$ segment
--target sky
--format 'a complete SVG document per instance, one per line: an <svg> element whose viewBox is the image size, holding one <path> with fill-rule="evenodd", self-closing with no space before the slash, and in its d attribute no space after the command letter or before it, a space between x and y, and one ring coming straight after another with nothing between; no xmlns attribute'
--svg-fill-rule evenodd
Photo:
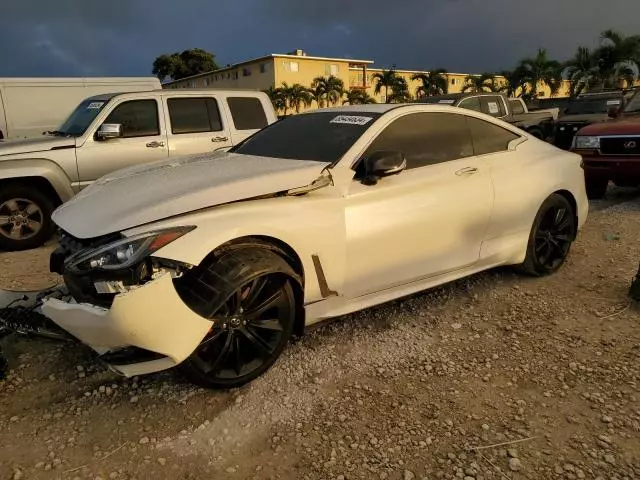
<svg viewBox="0 0 640 480"><path fill-rule="evenodd" d="M0 76L150 76L153 61L158 55L198 47L215 53L218 64L234 63L269 54L302 49L309 55L375 60L375 67L395 67L401 69L424 69L445 68L451 72L478 73L512 68L519 59L534 55L538 48L545 47L554 59L568 59L579 45L596 46L601 31L612 28L624 34L640 34L640 0L247 0L0 0Z"/></svg>

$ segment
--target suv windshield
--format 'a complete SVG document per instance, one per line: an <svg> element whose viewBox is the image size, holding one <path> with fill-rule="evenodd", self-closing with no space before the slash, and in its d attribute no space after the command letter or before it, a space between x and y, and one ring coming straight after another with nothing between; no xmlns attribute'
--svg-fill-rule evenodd
<svg viewBox="0 0 640 480"><path fill-rule="evenodd" d="M579 99L571 103L565 112L566 115L604 114L607 113L611 107L620 107L622 103L622 99L619 97L610 97L608 98L599 98Z"/></svg>
<svg viewBox="0 0 640 480"><path fill-rule="evenodd" d="M295 115L278 121L258 132L229 151L241 154L287 159L304 160L333 163L337 162L353 144L372 124L382 114L369 112L344 111L342 112L326 112Z"/></svg>
<svg viewBox="0 0 640 480"><path fill-rule="evenodd" d="M88 99L81 102L57 131L53 132L57 135L77 137L83 135L92 122L108 103L111 97L105 97L101 96Z"/></svg>

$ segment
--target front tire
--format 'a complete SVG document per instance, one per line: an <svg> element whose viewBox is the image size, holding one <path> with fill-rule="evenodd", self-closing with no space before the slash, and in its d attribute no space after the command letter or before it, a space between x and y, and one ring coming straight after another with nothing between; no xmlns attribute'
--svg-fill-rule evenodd
<svg viewBox="0 0 640 480"><path fill-rule="evenodd" d="M33 186L17 184L10 184L0 188L0 250L11 251L27 250L42 246L53 234L54 226L51 218L55 205L51 198Z"/></svg>
<svg viewBox="0 0 640 480"><path fill-rule="evenodd" d="M284 349L293 332L297 309L294 287L298 277L287 262L275 252L255 247L227 251L189 272L175 284L183 300L198 314L214 321L211 330L188 359L180 365L181 372L193 383L206 388L232 388L241 386L260 376L273 365Z"/></svg>
<svg viewBox="0 0 640 480"><path fill-rule="evenodd" d="M531 231L527 247L527 251L524 263L520 265L520 270L527 274L534 276L544 276L555 272L564 264L577 233L577 221L574 209L569 201L561 195L553 194L544 201L535 218Z"/></svg>
<svg viewBox="0 0 640 480"><path fill-rule="evenodd" d="M585 177L585 184L587 196L590 199L601 199L605 197L609 182L608 178L592 177L593 178Z"/></svg>

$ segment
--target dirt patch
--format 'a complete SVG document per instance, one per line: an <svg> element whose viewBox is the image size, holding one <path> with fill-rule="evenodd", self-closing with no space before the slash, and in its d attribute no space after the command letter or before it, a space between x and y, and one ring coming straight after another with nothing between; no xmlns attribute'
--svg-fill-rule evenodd
<svg viewBox="0 0 640 480"><path fill-rule="evenodd" d="M341 318L294 343L270 372L245 388L229 392L211 392L192 387L171 372L126 381L101 368L84 349L42 341L5 341L15 369L0 390L0 478L121 479L145 478L368 479L607 479L640 478L640 333L638 308L629 304L626 293L639 262L640 202L596 206L566 265L557 275L541 279L523 278L506 269L488 272L428 292ZM13 265L14 259L32 258L14 271L29 276L21 285L47 284L34 266L47 257L45 250L30 257L0 255L0 266ZM16 281L3 269L0 287Z"/></svg>

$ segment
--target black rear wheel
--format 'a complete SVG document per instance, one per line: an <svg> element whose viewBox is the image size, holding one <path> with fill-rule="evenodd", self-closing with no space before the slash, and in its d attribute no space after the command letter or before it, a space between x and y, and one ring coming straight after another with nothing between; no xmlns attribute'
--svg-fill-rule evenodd
<svg viewBox="0 0 640 480"><path fill-rule="evenodd" d="M212 328L194 352L181 366L184 375L198 385L208 388L231 388L240 386L258 377L272 366L284 349L292 333L296 315L296 297L294 292L295 274L283 258L271 251L252 248L228 252L208 265L198 267L178 288L186 302L200 315L213 320ZM214 295L202 302L202 284L204 280L206 289Z"/></svg>
<svg viewBox="0 0 640 480"><path fill-rule="evenodd" d="M530 234L525 261L520 267L525 273L536 276L546 275L555 272L564 264L577 232L577 224L575 212L570 202L563 195L553 194L544 201L537 214Z"/></svg>

